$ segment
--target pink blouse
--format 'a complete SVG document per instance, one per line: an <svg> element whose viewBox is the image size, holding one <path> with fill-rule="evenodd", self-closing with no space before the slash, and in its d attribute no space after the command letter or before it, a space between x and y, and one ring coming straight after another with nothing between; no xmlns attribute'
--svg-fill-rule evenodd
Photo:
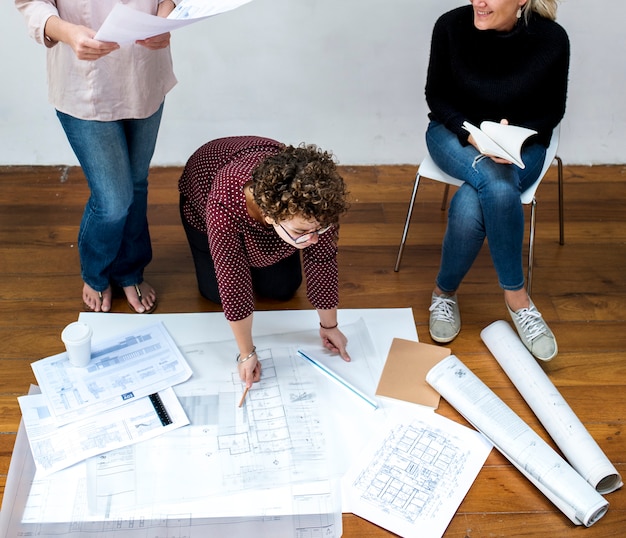
<svg viewBox="0 0 626 538"><path fill-rule="evenodd" d="M79 60L69 45L52 41L45 37L44 28L48 18L55 15L66 21L97 30L118 0L15 0L16 7L25 16L30 36L47 47L48 96L51 103L57 110L80 119L106 121L146 118L156 112L167 94L177 82L173 70L170 48L153 51L136 44L124 45L119 49L95 61ZM130 7L151 14L156 14L158 5L165 0L120 0Z"/></svg>
<svg viewBox="0 0 626 538"><path fill-rule="evenodd" d="M227 319L234 322L254 313L254 295L249 267L267 267L293 254L297 249L280 238L273 227L267 227L248 215L243 187L251 178L252 171L262 160L281 151L283 145L272 139L250 136L224 138L212 141L199 148L188 160L179 182L179 189L183 197L183 218L192 226L200 231L207 233L210 250L214 263L222 305ZM302 260L307 286L307 298L316 309L335 309L338 304L337 248L332 230L318 237L318 242L302 249Z"/></svg>

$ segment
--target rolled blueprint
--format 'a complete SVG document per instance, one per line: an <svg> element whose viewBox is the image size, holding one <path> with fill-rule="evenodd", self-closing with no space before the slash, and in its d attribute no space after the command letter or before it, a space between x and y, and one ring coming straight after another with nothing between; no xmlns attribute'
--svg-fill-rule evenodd
<svg viewBox="0 0 626 538"><path fill-rule="evenodd" d="M426 377L427 382L479 431L489 439L496 448L558 508L575 524L589 527L605 515L609 503L494 393L453 354L432 367Z"/></svg>
<svg viewBox="0 0 626 538"><path fill-rule="evenodd" d="M508 323L502 320L490 324L481 333L481 337L502 368L545 428L573 468L601 494L611 493L623 485L621 476L597 444L538 363L526 348Z"/></svg>

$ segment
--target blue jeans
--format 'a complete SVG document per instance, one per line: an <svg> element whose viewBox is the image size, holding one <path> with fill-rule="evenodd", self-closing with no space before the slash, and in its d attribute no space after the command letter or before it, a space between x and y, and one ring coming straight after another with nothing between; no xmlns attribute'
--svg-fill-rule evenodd
<svg viewBox="0 0 626 538"><path fill-rule="evenodd" d="M471 145L463 146L456 135L439 122L431 121L426 132L426 141L429 152L436 164L449 175L466 181L455 193L450 204L447 229L443 240L441 263L436 283L441 290L448 293L455 292L475 260L486 237L501 289L515 291L524 288L522 253L524 233L524 216L520 194L537 180L541 171L545 157L546 148L539 144L531 144L523 149L522 158L526 166L523 170L512 164L499 164L487 157L477 160L480 153Z"/></svg>
<svg viewBox="0 0 626 538"><path fill-rule="evenodd" d="M100 121L82 120L58 111L57 115L88 182L90 193L80 225L78 243L82 280L96 291L105 291L111 283L122 287L142 283L144 269L152 259L152 251L147 219L148 173L155 146L164 104L149 118L112 121Z"/></svg>

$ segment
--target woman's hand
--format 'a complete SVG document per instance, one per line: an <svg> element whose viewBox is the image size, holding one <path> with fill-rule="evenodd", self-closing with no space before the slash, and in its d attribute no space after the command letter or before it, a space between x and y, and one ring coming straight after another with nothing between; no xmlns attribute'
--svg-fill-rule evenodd
<svg viewBox="0 0 626 538"><path fill-rule="evenodd" d="M255 352L254 356L244 362L238 362L238 371L241 379L247 388L251 388L252 384L259 381L261 376L261 365Z"/></svg>
<svg viewBox="0 0 626 538"><path fill-rule="evenodd" d="M254 382L259 382L261 375L261 367L252 338L252 323L253 317L252 314L243 319L229 322L238 348L240 352L237 358L237 365L239 374L241 379L245 384L247 388L250 388Z"/></svg>
<svg viewBox="0 0 626 538"><path fill-rule="evenodd" d="M157 50L165 48L170 45L171 34L168 32L166 33L135 41L136 44L143 46L151 50ZM173 1L167 0L162 2L158 5L157 12L157 17L167 18L170 13L174 10L176 6Z"/></svg>
<svg viewBox="0 0 626 538"><path fill-rule="evenodd" d="M151 50L157 50L165 48L170 45L170 40L171 36L170 32L166 32L168 33L161 34L144 39L135 41L136 44L143 46Z"/></svg>
<svg viewBox="0 0 626 538"><path fill-rule="evenodd" d="M320 326L320 334L324 347L333 352L339 354L344 361L349 362L351 359L346 348L348 340L346 336L341 332L337 326L327 329Z"/></svg>
<svg viewBox="0 0 626 538"><path fill-rule="evenodd" d="M491 155L486 155L495 162L499 164L513 164L513 163L505 159ZM479 153L482 153L478 147L472 134L470 134L468 138L468 142L473 146L474 146ZM503 119L499 122L504 125L508 125L509 123L507 119Z"/></svg>
<svg viewBox="0 0 626 538"><path fill-rule="evenodd" d="M105 42L94 39L96 32L88 27L67 22L56 16L52 16L47 20L44 31L47 38L54 42L64 42L70 46L79 60L94 61L120 48L119 44L112 42Z"/></svg>

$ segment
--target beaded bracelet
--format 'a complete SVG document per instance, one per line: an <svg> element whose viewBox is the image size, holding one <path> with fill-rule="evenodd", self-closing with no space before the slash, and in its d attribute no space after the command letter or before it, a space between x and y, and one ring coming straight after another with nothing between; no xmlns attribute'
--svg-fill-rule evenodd
<svg viewBox="0 0 626 538"><path fill-rule="evenodd" d="M252 357L256 355L256 346L253 346L252 351L245 357L244 358L240 358L240 354L237 354L236 358L236 362L240 364L245 362L252 358Z"/></svg>
<svg viewBox="0 0 626 538"><path fill-rule="evenodd" d="M335 323L335 325L327 327L325 326L320 322L320 327L323 329L329 330L334 329L338 327L338 323Z"/></svg>

